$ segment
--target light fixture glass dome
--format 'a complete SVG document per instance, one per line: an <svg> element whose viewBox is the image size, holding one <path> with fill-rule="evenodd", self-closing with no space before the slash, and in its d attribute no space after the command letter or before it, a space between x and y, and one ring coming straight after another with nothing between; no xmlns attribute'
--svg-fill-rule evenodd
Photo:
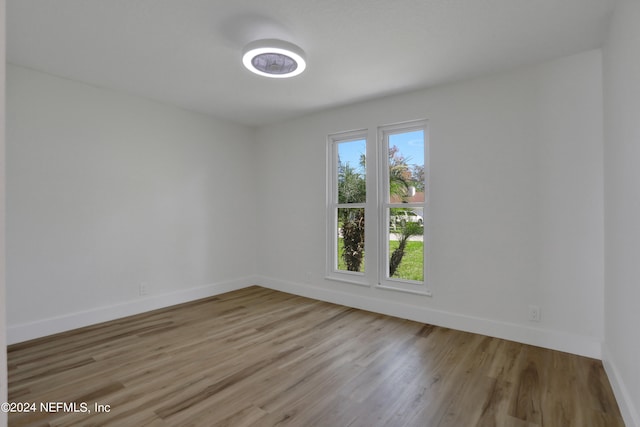
<svg viewBox="0 0 640 427"><path fill-rule="evenodd" d="M300 74L306 69L306 62L304 58L304 52L297 46L291 43L280 40L272 39L265 39L256 41L248 44L245 48L243 54L243 63L245 67L254 73L263 76L273 78L286 78L295 76Z"/></svg>

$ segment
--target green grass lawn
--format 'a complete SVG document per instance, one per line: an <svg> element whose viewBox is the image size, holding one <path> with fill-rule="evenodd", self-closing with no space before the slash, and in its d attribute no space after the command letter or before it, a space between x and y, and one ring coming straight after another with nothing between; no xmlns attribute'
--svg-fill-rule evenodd
<svg viewBox="0 0 640 427"><path fill-rule="evenodd" d="M400 265L393 278L397 278L410 280L423 281L423 242L415 241L409 241L406 247L405 254ZM343 247L343 239L340 238L338 243L339 247L338 268L340 270L347 270L346 265L342 257ZM390 241L390 254L398 247L398 241ZM364 261L361 266L361 271L364 271Z"/></svg>
<svg viewBox="0 0 640 427"><path fill-rule="evenodd" d="M422 281L424 280L423 273L423 264L424 260L423 253L423 242L415 241L409 241L406 246L405 253L401 263L393 277L410 280ZM400 244L396 241L390 241L390 248L389 252L392 253L398 246Z"/></svg>

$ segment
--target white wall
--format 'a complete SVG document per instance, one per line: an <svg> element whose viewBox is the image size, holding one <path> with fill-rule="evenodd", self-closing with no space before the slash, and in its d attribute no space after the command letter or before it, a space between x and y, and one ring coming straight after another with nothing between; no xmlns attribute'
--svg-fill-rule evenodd
<svg viewBox="0 0 640 427"><path fill-rule="evenodd" d="M337 109L258 129L258 203L260 215L258 238L258 283L287 291L395 315L597 357L603 337L603 279L602 98L601 51L595 50L544 64L428 90ZM431 147L431 272L432 298L366 288L325 280L325 154L326 134L423 118L429 119ZM528 304L541 305L542 322L528 322Z"/></svg>
<svg viewBox="0 0 640 427"><path fill-rule="evenodd" d="M611 22L609 37L604 49L604 127L605 242L605 291L605 332L606 340L603 355L603 361L614 387L627 426L640 426L640 334L638 330L640 323L640 263L638 257L640 253L640 28L640 2L624 0L619 2Z"/></svg>
<svg viewBox="0 0 640 427"><path fill-rule="evenodd" d="M6 308L5 285L5 171L5 78L6 74L5 69L5 8L6 4L5 0L0 0L0 403L8 400L7 364L6 351L6 323L5 314ZM7 426L7 414L0 410L0 427Z"/></svg>
<svg viewBox="0 0 640 427"><path fill-rule="evenodd" d="M9 341L13 342L199 297L249 284L247 277L253 274L255 254L252 249L256 219L254 213L253 132L246 128L150 101L9 65L7 85L7 285ZM148 296L139 296L139 283L147 282Z"/></svg>

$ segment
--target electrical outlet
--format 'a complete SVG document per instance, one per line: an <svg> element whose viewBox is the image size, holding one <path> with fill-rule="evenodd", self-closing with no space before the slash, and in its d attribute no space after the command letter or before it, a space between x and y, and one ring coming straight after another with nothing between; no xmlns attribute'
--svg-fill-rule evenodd
<svg viewBox="0 0 640 427"><path fill-rule="evenodd" d="M305 283L310 284L312 282L313 276L312 272L306 272L305 277Z"/></svg>
<svg viewBox="0 0 640 427"><path fill-rule="evenodd" d="M529 320L535 322L539 322L541 317L541 311L539 306L535 305L529 305Z"/></svg>
<svg viewBox="0 0 640 427"><path fill-rule="evenodd" d="M142 296L147 295L148 291L147 284L146 282L143 282L139 284L139 295Z"/></svg>

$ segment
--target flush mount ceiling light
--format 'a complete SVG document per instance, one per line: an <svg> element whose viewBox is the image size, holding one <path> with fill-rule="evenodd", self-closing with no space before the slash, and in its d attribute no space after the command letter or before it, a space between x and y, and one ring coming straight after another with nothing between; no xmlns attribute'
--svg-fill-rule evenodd
<svg viewBox="0 0 640 427"><path fill-rule="evenodd" d="M306 62L304 58L304 52L297 46L291 43L275 39L266 39L252 42L247 45L243 52L243 64L247 69L256 74L267 77L276 78L286 78L295 76L300 74L306 69Z"/></svg>

